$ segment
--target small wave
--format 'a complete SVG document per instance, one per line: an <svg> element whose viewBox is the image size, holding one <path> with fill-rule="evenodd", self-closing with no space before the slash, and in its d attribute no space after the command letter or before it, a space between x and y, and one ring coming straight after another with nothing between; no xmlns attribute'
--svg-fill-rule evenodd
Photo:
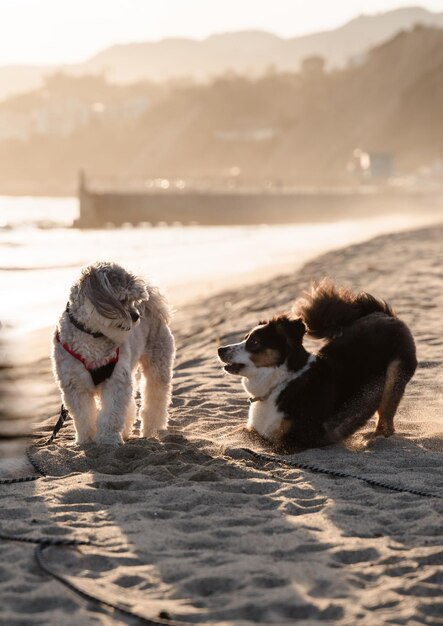
<svg viewBox="0 0 443 626"><path fill-rule="evenodd" d="M0 223L0 231L8 231L22 229L49 230L58 229L64 229L72 227L72 223L66 222L61 222L46 220L40 220L36 221L8 222Z"/></svg>
<svg viewBox="0 0 443 626"><path fill-rule="evenodd" d="M0 266L0 272L40 271L45 270L55 270L77 268L87 264L84 262L74 262L76 263L59 264L55 265L41 266L32 266L28 267L14 266Z"/></svg>

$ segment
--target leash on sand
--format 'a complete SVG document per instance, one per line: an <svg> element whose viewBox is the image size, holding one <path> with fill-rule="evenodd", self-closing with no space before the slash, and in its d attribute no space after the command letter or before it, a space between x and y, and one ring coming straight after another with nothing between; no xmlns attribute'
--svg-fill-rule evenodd
<svg viewBox="0 0 443 626"><path fill-rule="evenodd" d="M135 612L120 604L111 602L98 595L94 595L76 584L69 578L52 568L45 556L45 550L51 547L55 547L59 549L86 546L100 548L105 547L88 540L78 540L73 538L31 537L6 534L0 528L0 540L6 541L27 543L35 545L34 556L36 563L43 572L59 582L82 599L97 605L106 610L111 609L149 626L188 626L192 623L173 620L167 611L161 611L157 617L147 617ZM40 443L29 446L26 450L26 455L28 460L37 473L36 475L0 480L0 485L6 485L33 481L48 476L40 464L32 457L32 449L44 447L52 443L70 415L62 403L57 422L49 438Z"/></svg>
<svg viewBox="0 0 443 626"><path fill-rule="evenodd" d="M45 550L51 547L72 549L84 546L99 548L105 547L91 541L65 538L41 537L36 538L6 534L0 530L0 540L35 544L34 557L37 564L42 571L63 585L82 599L92 603L107 611L111 609L123 615L137 620L141 623L151 626L190 626L190 622L175 621L171 619L168 612L162 610L157 617L147 617L137 613L120 604L109 601L99 595L95 595L74 583L71 579L52 568L45 556ZM277 455L259 452L243 446L242 450L250 455L257 461L276 464L285 467L289 467L338 478L348 478L360 480L370 485L399 493L405 493L428 498L443 499L443 496L425 491L406 488L363 476L337 470L330 469L299 461L283 458ZM48 475L32 455L31 450L49 445L53 442L69 416L67 409L61 404L59 417L49 438L41 443L30 446L26 449L27 458L38 474L19 478L13 478L0 480L0 485L30 482Z"/></svg>
<svg viewBox="0 0 443 626"><path fill-rule="evenodd" d="M16 478L8 478L0 480L0 485L5 485L29 482L31 482L47 476L47 474L39 464L33 457L31 452L33 448L40 448L49 445L53 442L69 416L69 413L62 403L60 410L59 416L57 421L49 438L40 443L30 445L26 449L26 456L32 467L36 470L37 474Z"/></svg>
<svg viewBox="0 0 443 626"><path fill-rule="evenodd" d="M0 532L0 539L6 541L19 542L35 544L34 556L35 560L42 571L56 580L73 592L87 601L98 605L104 609L111 609L120 613L127 617L136 619L141 623L151 626L190 626L191 622L184 622L171 619L167 611L161 611L158 617L151 618L137 613L122 605L117 603L111 602L102 597L93 594L76 584L69 578L63 575L51 567L44 555L45 550L50 547L65 548L77 548L83 546L98 547L96 548L105 547L88 540L82 540L63 538L41 537L36 538L10 535Z"/></svg>
<svg viewBox="0 0 443 626"><path fill-rule="evenodd" d="M324 468L311 464L284 458L273 454L268 454L256 451L249 448L243 447L241 449L260 461L268 463L273 463L281 466L290 467L311 472L325 475L337 478L349 478L359 480L373 486L401 493L405 493L428 498L443 499L443 495L432 493L425 491L413 489L396 485L375 479L338 470Z"/></svg>
<svg viewBox="0 0 443 626"><path fill-rule="evenodd" d="M331 469L304 462L286 458L273 454L258 452L250 448L244 447L240 449L251 455L255 460L267 463L273 463L282 466L290 467L336 478L345 478L358 480L372 486L400 493L405 493L417 496L435 499L443 499L443 495L401 486L364 476L338 470ZM57 435L69 417L69 413L62 403L58 419L49 438L42 442L28 447L26 453L28 460L38 474L19 478L0 479L0 485L5 484L13 484L34 481L47 476L44 470L32 456L31 451L34 448L39 448L44 447L53 443Z"/></svg>

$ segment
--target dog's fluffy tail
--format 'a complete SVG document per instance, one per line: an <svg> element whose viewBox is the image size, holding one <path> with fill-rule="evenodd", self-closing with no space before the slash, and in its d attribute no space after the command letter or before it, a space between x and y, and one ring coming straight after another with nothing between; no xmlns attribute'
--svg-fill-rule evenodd
<svg viewBox="0 0 443 626"><path fill-rule="evenodd" d="M167 324L169 323L172 315L172 310L165 298L160 292L158 288L148 284L147 290L149 295L149 298L145 304L145 307L149 314L152 319L157 317L162 320Z"/></svg>
<svg viewBox="0 0 443 626"><path fill-rule="evenodd" d="M302 319L307 329L307 333L312 337L318 339L326 338L330 339L340 333L343 328L350 325L358 319L376 312L381 312L392 317L396 317L394 311L384 300L380 300L365 292L354 293L345 288L336 287L333 281L329 279L323 279L319 284L313 284L310 292L296 300L293 307L293 314Z"/></svg>

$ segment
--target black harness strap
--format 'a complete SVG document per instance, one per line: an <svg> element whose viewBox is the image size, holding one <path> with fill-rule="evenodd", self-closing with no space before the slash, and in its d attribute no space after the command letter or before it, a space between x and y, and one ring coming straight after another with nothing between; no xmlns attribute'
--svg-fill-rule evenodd
<svg viewBox="0 0 443 626"><path fill-rule="evenodd" d="M104 337L103 333L90 330L82 323L74 317L70 310L69 301L66 306L66 311L71 322L75 327L85 333L90 335L95 338L100 338Z"/></svg>
<svg viewBox="0 0 443 626"><path fill-rule="evenodd" d="M103 382L109 378L110 378L114 370L117 361L112 361L98 368L92 369L88 369L93 381L95 386L99 385L102 381Z"/></svg>
<svg viewBox="0 0 443 626"><path fill-rule="evenodd" d="M68 353L76 359L81 362L90 374L95 386L103 382L111 376L118 361L119 357L119 347L116 348L115 355L104 365L97 368L90 368L83 356L71 349L69 345L61 340L59 330L56 331L55 338Z"/></svg>

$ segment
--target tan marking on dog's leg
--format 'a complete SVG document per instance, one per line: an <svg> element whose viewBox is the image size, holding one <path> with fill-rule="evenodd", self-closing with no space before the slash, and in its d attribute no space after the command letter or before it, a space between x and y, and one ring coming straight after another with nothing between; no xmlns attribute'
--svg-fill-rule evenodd
<svg viewBox="0 0 443 626"><path fill-rule="evenodd" d="M389 437L395 432L394 425L394 417L404 392L404 385L401 379L401 361L398 358L390 363L387 369L382 398L378 410L378 420L376 430L374 436L380 436Z"/></svg>
<svg viewBox="0 0 443 626"><path fill-rule="evenodd" d="M290 419L282 419L280 424L278 428L274 431L273 436L277 439L282 440L287 437L288 434L291 428L292 423Z"/></svg>
<svg viewBox="0 0 443 626"><path fill-rule="evenodd" d="M288 435L291 429L292 424L290 419L282 419L280 424L276 430L274 430L271 436L271 440L273 451L279 454L284 454L288 453L291 447L288 443Z"/></svg>

